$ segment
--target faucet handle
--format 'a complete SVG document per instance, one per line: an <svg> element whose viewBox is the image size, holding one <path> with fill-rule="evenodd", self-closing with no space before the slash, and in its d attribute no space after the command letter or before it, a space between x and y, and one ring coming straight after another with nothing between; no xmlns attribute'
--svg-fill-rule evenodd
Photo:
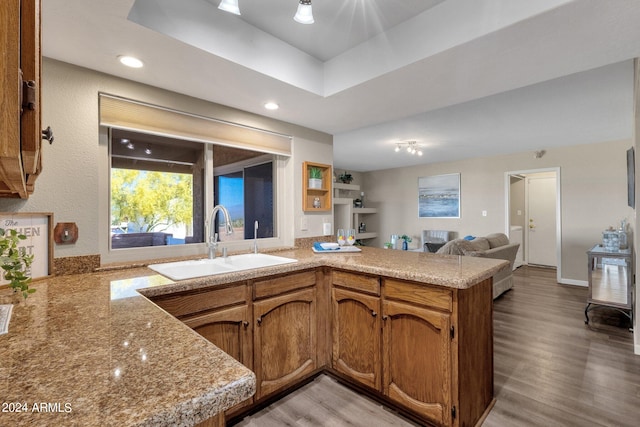
<svg viewBox="0 0 640 427"><path fill-rule="evenodd" d="M217 243L218 241L218 237L219 239L218 233L214 233L213 242L213 243Z"/></svg>

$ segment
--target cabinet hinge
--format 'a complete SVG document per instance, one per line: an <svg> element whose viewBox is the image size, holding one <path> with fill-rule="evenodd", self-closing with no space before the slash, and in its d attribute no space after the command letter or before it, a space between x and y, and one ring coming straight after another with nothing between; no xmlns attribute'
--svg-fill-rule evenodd
<svg viewBox="0 0 640 427"><path fill-rule="evenodd" d="M452 340L455 336L455 327L453 326L452 325L450 329L450 334Z"/></svg>
<svg viewBox="0 0 640 427"><path fill-rule="evenodd" d="M456 418L456 408L454 405L451 410L451 414L453 420L454 419Z"/></svg>
<svg viewBox="0 0 640 427"><path fill-rule="evenodd" d="M36 106L36 82L32 80L23 80L22 85L23 85L22 104L21 106L23 110L35 110Z"/></svg>

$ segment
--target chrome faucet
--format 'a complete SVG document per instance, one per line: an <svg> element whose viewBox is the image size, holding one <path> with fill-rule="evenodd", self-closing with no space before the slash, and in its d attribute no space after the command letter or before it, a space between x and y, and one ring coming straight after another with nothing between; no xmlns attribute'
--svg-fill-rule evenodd
<svg viewBox="0 0 640 427"><path fill-rule="evenodd" d="M233 230L229 213L227 209L222 205L216 205L213 209L210 219L209 228L208 254L209 259L216 259L216 254L218 242L218 234L215 230L215 222L216 214L221 210L225 218L225 231L227 236L233 234Z"/></svg>

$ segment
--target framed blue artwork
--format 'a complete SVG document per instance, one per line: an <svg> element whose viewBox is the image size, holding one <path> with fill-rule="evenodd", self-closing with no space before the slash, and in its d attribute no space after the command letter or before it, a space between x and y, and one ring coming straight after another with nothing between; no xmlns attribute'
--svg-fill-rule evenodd
<svg viewBox="0 0 640 427"><path fill-rule="evenodd" d="M436 218L460 218L460 173L439 175L418 178L418 195L419 217Z"/></svg>

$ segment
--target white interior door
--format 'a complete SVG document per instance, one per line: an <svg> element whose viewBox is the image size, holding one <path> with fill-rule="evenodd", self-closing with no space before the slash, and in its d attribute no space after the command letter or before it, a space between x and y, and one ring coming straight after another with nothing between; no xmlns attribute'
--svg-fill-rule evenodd
<svg viewBox="0 0 640 427"><path fill-rule="evenodd" d="M556 176L545 175L539 177L533 176L527 177L527 199L528 205L527 214L527 262L530 264L557 267L556 250Z"/></svg>

